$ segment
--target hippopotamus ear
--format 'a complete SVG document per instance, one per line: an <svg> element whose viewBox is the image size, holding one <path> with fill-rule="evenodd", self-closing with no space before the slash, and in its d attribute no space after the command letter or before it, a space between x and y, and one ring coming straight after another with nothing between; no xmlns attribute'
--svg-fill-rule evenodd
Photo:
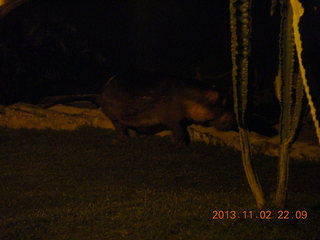
<svg viewBox="0 0 320 240"><path fill-rule="evenodd" d="M214 103L219 100L220 96L219 92L211 90L210 91L206 91L204 95L207 100L211 103Z"/></svg>
<svg viewBox="0 0 320 240"><path fill-rule="evenodd" d="M197 70L195 76L195 80L200 81L202 81L202 77L200 72Z"/></svg>
<svg viewBox="0 0 320 240"><path fill-rule="evenodd" d="M227 107L228 103L228 101L225 97L222 101L222 105L223 107Z"/></svg>

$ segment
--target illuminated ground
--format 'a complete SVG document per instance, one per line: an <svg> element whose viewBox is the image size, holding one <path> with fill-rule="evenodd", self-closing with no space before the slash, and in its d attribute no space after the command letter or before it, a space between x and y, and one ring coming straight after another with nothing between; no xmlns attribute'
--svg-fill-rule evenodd
<svg viewBox="0 0 320 240"><path fill-rule="evenodd" d="M99 109L83 108L69 106L59 105L54 106L49 109L41 109L34 105L19 103L2 109L2 114L0 114L0 126L4 126L12 128L44 129L67 130L74 130L80 127L87 126L101 128L113 129L113 126L109 120ZM314 129L311 119L307 118L298 138L292 147L290 155L293 159L309 160L316 161L320 160L320 145L318 144ZM192 139L196 141L204 141L207 143L230 146L236 149L240 150L239 138L237 132L219 132L212 128L206 128L199 126L192 126L189 130ZM264 154L271 156L277 156L279 147L279 135L272 138L265 137L256 133L252 132L250 136L253 152ZM158 135L164 136L170 134L166 130Z"/></svg>

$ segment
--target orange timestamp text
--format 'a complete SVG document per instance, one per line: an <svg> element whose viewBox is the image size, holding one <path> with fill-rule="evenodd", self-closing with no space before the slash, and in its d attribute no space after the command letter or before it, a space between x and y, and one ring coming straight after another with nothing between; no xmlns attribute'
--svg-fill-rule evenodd
<svg viewBox="0 0 320 240"><path fill-rule="evenodd" d="M308 212L305 210L296 210L292 211L286 210L281 210L277 211L267 210L254 211L250 210L241 211L229 210L213 210L212 213L212 219L215 220L232 219L230 220L237 219L252 219L273 220L271 219L286 220L295 219L300 220L304 220L308 218Z"/></svg>

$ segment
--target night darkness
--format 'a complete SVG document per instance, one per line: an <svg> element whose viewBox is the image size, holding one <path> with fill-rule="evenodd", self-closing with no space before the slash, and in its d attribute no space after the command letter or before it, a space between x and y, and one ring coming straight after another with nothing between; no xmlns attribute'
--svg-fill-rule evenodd
<svg viewBox="0 0 320 240"><path fill-rule="evenodd" d="M249 84L245 126L249 130L251 155L267 201L266 210L255 209L254 198L247 183L241 153L244 139L239 139L243 129L238 127L233 108L231 70L229 1L190 0L186 1L164 0L94 0L90 1L34 0L7 0L7 4L0 7L0 135L0 239L243 239L301 239L320 240L319 158L318 141L308 107L304 106L299 118L288 113L284 118L280 113L286 107L289 97L279 104L274 89L274 80L278 70L280 14L278 5L274 15L270 16L271 0L252 0L251 54L249 58ZM302 57L315 107L320 110L320 67L320 4L318 0L302 0L306 14L301 18L300 27L303 44ZM286 150L283 146L288 147L291 160L286 211L279 211L272 201L277 186L279 155ZM289 125L279 123L279 117L298 124L300 131L290 149L283 129L292 130ZM51 99L60 99L63 104L71 100L92 100L98 107L81 102L73 105L58 105ZM299 87L294 90L286 91L297 98ZM163 130L171 131L172 142L168 137ZM149 135L164 133L161 137Z"/></svg>
<svg viewBox="0 0 320 240"><path fill-rule="evenodd" d="M46 96L81 93L99 92L109 76L132 67L137 67L157 70L193 79L197 71L206 79L213 79L220 75L228 76L222 82L230 83L230 69L231 71L228 1L188 1L183 3L178 1L103 1L78 2L68 1L42 1L34 0L21 5L2 18L0 24L1 36L0 40L1 68L0 72L1 86L1 104L9 104L19 101L36 102ZM254 1L253 52L253 62L255 85L258 90L271 88L275 72L277 56L278 16L271 17L269 13L270 1Z"/></svg>

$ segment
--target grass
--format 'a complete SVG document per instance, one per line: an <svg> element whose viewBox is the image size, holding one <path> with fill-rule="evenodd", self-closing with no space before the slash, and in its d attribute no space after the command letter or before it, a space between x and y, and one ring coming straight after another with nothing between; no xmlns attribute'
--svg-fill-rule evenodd
<svg viewBox="0 0 320 240"><path fill-rule="evenodd" d="M236 239L243 240L258 239L263 240L298 239L313 240L320 239L320 197L318 179L320 164L313 162L293 162L291 167L288 198L290 210L307 210L308 216L306 220L252 219L212 219L212 210L235 211L240 214L244 211L254 210L255 217L258 213L254 208L254 201L248 188L242 168L240 153L228 148L211 146L200 143L194 143L188 148L177 148L166 138L153 137L135 138L124 141L118 140L114 132L106 130L86 128L75 131L57 131L13 130L1 128L0 133L0 240L15 239L53 239L57 240L112 239L191 239ZM269 196L273 194L276 177L276 159L264 156L254 156L262 185Z"/></svg>

